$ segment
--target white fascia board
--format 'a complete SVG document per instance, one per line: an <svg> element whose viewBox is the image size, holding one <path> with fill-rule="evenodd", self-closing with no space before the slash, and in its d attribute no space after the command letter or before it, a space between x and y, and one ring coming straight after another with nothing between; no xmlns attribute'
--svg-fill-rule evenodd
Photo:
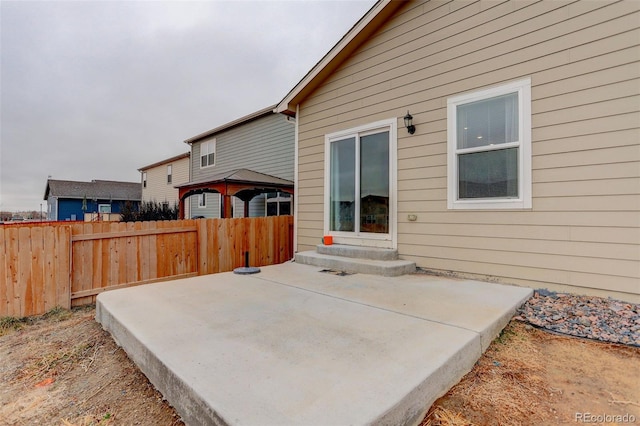
<svg viewBox="0 0 640 426"><path fill-rule="evenodd" d="M290 105L291 101L320 74L320 72L332 62L340 52L346 48L354 39L392 0L379 0L345 35L304 77L285 97L274 109L275 113L295 112L296 105Z"/></svg>

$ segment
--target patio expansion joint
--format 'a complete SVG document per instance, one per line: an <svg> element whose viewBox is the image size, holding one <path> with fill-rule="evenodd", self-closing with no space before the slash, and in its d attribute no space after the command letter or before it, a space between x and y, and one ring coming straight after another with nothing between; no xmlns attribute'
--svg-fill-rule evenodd
<svg viewBox="0 0 640 426"><path fill-rule="evenodd" d="M261 277L257 275L250 275L248 277L273 284L293 288L304 291L354 304L371 308L407 317L416 319L427 322L435 323L451 327L470 332L479 336L481 333L476 330L445 322L426 318L419 316L406 313L370 304L356 301L354 300L317 291L306 288L280 282L266 278Z"/></svg>

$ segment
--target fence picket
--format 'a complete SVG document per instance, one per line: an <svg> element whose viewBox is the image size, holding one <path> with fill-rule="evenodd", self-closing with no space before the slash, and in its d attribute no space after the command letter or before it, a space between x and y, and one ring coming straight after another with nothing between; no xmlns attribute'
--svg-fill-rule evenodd
<svg viewBox="0 0 640 426"><path fill-rule="evenodd" d="M126 256L125 260L126 264L126 282L134 282L138 281L137 275L137 271L139 267L137 260L136 247L136 240L139 238L133 237L126 237ZM135 230L135 226L134 222L128 222L130 223L125 223L127 231L131 231Z"/></svg>
<svg viewBox="0 0 640 426"><path fill-rule="evenodd" d="M118 284L127 282L127 238L116 238L115 240L117 243L118 249L117 253L118 255L118 266L119 264L117 279ZM120 222L112 224L112 230L115 226L116 229L115 232L122 232L126 231L126 222Z"/></svg>
<svg viewBox="0 0 640 426"><path fill-rule="evenodd" d="M0 226L0 313L8 310L9 301L8 296L8 290L9 284L7 280L7 273L8 263L6 257L6 250L5 231L4 227Z"/></svg>
<svg viewBox="0 0 640 426"><path fill-rule="evenodd" d="M55 272L54 277L56 288L57 301L56 306L60 306L68 310L71 306L71 301L72 273L71 269L72 261L72 228L68 227L57 227L56 232L57 236L56 241L57 250L55 250L54 263Z"/></svg>
<svg viewBox="0 0 640 426"><path fill-rule="evenodd" d="M30 229L30 236L29 236L31 257L30 261L31 291L31 299L32 301L30 310L46 312L45 305L46 284L44 280L44 258L43 235L43 227L35 227Z"/></svg>
<svg viewBox="0 0 640 426"><path fill-rule="evenodd" d="M35 311L33 304L33 280L31 272L31 233L29 228L19 228L19 250L18 254L19 262L19 279L21 284L22 282L21 291L20 316L26 316L30 312Z"/></svg>
<svg viewBox="0 0 640 426"><path fill-rule="evenodd" d="M20 283L18 279L18 253L19 247L18 232L18 228L10 228L6 230L6 241L8 242L6 258L8 262L7 271L6 269L8 289L7 290L8 305L9 307L7 315L14 316L20 316L20 307Z"/></svg>
<svg viewBox="0 0 640 426"><path fill-rule="evenodd" d="M58 303L56 291L56 278L54 265L55 257L56 228L50 226L42 227L43 231L43 284L45 288L44 295L44 308L45 312L50 310L58 306Z"/></svg>

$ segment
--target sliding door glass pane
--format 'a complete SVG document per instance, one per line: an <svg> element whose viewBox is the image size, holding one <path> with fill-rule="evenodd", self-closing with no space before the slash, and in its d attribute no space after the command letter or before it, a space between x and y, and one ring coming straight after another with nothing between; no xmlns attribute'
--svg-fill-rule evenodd
<svg viewBox="0 0 640 426"><path fill-rule="evenodd" d="M389 131L360 137L360 232L389 233Z"/></svg>
<svg viewBox="0 0 640 426"><path fill-rule="evenodd" d="M518 148L505 149L458 155L459 185L458 199L486 198L518 198Z"/></svg>
<svg viewBox="0 0 640 426"><path fill-rule="evenodd" d="M329 203L330 215L330 231L354 231L355 203L355 137L330 143L330 199Z"/></svg>

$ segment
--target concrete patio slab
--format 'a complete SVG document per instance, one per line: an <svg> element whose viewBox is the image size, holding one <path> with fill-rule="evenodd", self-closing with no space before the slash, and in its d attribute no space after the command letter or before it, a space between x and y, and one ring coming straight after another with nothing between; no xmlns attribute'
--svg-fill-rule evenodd
<svg viewBox="0 0 640 426"><path fill-rule="evenodd" d="M470 370L490 341L508 321L518 305L531 295L530 289L469 281L457 281L423 275L414 275L392 278L360 274L343 276L321 273L317 267L288 263L263 268L261 273L253 275L224 273L106 292L98 296L96 317L189 425L295 425L414 424L419 422L430 405Z"/></svg>
<svg viewBox="0 0 640 426"><path fill-rule="evenodd" d="M410 274L392 278L375 275L354 274L342 276L323 273L306 275L304 280L298 279L300 273L307 270L305 266L290 262L277 267L265 269L262 278L304 289L323 293L372 306L470 330L480 334L483 352L499 333L513 315L516 305L520 307L532 294L532 289L477 281L446 278L423 274ZM314 267L319 272L324 268Z"/></svg>

